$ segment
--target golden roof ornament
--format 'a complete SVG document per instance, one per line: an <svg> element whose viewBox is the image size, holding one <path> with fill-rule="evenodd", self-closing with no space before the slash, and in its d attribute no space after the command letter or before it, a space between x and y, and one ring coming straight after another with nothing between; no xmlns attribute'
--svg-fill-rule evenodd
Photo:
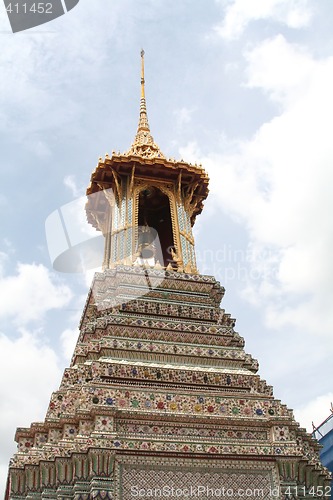
<svg viewBox="0 0 333 500"><path fill-rule="evenodd" d="M165 158L165 157L151 135L148 120L146 103L145 92L144 65L144 50L141 50L141 91L140 110L140 114L137 132L134 141L125 155L130 155L139 156L145 158Z"/></svg>

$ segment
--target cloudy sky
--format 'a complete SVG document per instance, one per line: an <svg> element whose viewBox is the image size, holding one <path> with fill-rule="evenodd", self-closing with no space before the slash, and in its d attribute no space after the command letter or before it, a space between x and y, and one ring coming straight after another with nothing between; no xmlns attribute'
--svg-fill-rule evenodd
<svg viewBox="0 0 333 500"><path fill-rule="evenodd" d="M54 272L45 235L45 221L52 212L83 195L99 156L128 148L136 131L139 106L140 48L146 51L146 81L149 118L153 136L167 156L201 162L211 176L210 194L195 229L198 262L202 273L214 274L227 289L222 306L237 319L237 331L246 339L246 350L259 360L261 376L274 386L274 395L295 410L296 418L309 429L327 417L333 400L332 376L333 282L333 196L333 35L332 28L333 6L330 0L143 0L83 0L67 14L43 26L12 35L4 6L0 3L0 204L1 222L0 247L0 487L3 491L8 461L15 448L13 439L16 428L43 419L51 392L58 387L64 367L68 365L77 335L77 327L91 277Z"/></svg>

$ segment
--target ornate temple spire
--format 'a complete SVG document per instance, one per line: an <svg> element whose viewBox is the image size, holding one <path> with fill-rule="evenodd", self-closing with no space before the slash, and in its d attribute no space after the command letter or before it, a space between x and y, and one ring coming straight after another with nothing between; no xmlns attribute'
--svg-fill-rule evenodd
<svg viewBox="0 0 333 500"><path fill-rule="evenodd" d="M145 88L144 67L144 50L141 50L141 90L140 111L140 115L137 134L143 131L147 131L150 132L150 128L149 126L147 112L145 94Z"/></svg>
<svg viewBox="0 0 333 500"><path fill-rule="evenodd" d="M133 155L148 158L155 158L157 157L164 158L163 154L155 143L151 134L148 120L146 103L145 92L144 63L144 50L141 50L141 89L140 110L140 114L137 132L133 143L127 153L127 155Z"/></svg>

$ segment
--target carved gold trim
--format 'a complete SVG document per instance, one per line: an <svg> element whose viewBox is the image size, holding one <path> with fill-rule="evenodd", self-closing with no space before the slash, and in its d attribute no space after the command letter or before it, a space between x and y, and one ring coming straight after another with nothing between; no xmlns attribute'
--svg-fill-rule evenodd
<svg viewBox="0 0 333 500"><path fill-rule="evenodd" d="M182 198L181 188L182 172L180 172L178 176L177 183L177 201L180 205L181 204Z"/></svg>
<svg viewBox="0 0 333 500"><path fill-rule="evenodd" d="M196 181L188 186L185 191L184 196L184 206L185 210L189 213L190 217L192 215L196 204L195 200L193 201L194 196L193 196L196 189L200 182Z"/></svg>
<svg viewBox="0 0 333 500"><path fill-rule="evenodd" d="M133 192L134 182L135 166L135 164L132 168L131 176L130 180L129 189L129 193L128 191L129 198L132 198Z"/></svg>
<svg viewBox="0 0 333 500"><path fill-rule="evenodd" d="M121 203L122 198L121 187L119 181L119 176L114 170L110 168L111 172L115 182L116 191L118 198L118 202Z"/></svg>
<svg viewBox="0 0 333 500"><path fill-rule="evenodd" d="M130 224L126 224L126 222L123 226L116 228L118 229L112 230L112 235L114 235L121 232L126 230L130 228L131 226Z"/></svg>
<svg viewBox="0 0 333 500"><path fill-rule="evenodd" d="M194 240L193 236L189 234L185 231L180 231L180 234L184 236L186 240L187 239L194 247Z"/></svg>

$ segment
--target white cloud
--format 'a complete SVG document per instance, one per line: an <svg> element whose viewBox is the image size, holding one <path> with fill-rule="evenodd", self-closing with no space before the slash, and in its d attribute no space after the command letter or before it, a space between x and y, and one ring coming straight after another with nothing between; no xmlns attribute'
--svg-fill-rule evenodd
<svg viewBox="0 0 333 500"><path fill-rule="evenodd" d="M299 101L303 94L307 92L312 83L312 80L318 67L318 62L314 60L308 50L301 46L289 44L281 34L274 38L265 40L254 48L246 52L245 56L247 63L247 81L246 85L251 88L260 88L269 95L272 100L285 105L290 106L295 100Z"/></svg>
<svg viewBox="0 0 333 500"><path fill-rule="evenodd" d="M61 377L61 372L55 352L43 342L42 332L29 332L21 329L18 339L10 339L4 334L0 332L0 411L1 415L0 424L1 446L0 469L0 484L4 489L10 456L15 452L15 445L14 438L16 426L29 426L31 422L44 420L47 406L52 390L57 388Z"/></svg>
<svg viewBox="0 0 333 500"><path fill-rule="evenodd" d="M197 163L199 158L203 155L202 154L198 144L194 141L190 141L186 146L180 148L179 153L180 153L180 157L186 159L186 161L194 163Z"/></svg>
<svg viewBox="0 0 333 500"><path fill-rule="evenodd" d="M176 121L177 126L180 128L184 127L185 125L190 123L192 119L192 115L194 111L194 108L192 108L182 107L182 108L174 110L173 114L174 114Z"/></svg>
<svg viewBox="0 0 333 500"><path fill-rule="evenodd" d="M87 287L90 287L93 281L95 273L102 272L102 268L100 265L100 267L92 269L87 270L85 271L83 276L84 278L84 282Z"/></svg>
<svg viewBox="0 0 333 500"><path fill-rule="evenodd" d="M317 428L330 414L330 410L333 399L333 392L332 392L319 396L305 405L299 408L294 410L295 417L298 422L310 432L313 430L312 421Z"/></svg>
<svg viewBox="0 0 333 500"><path fill-rule="evenodd" d="M267 325L272 328L279 328L290 325L316 335L324 335L329 339L333 326L333 313L331 305L333 301L333 262L330 255L333 244L333 203L331 192L333 181L333 143L331 139L331 131L333 127L333 102L331 96L331 89L333 85L333 58L315 60L310 53L278 36L272 40L264 41L246 54L247 68L247 86L260 89L274 102L280 104L280 114L262 125L251 140L239 142L233 153L211 156L201 160L211 175L210 187L221 207L245 221L250 237L250 243L257 253L269 255L264 262L253 261L250 265L253 270L265 264L268 274L261 273L259 279L249 281L245 296L264 309Z"/></svg>
<svg viewBox="0 0 333 500"><path fill-rule="evenodd" d="M51 153L49 147L39 135L42 128L44 138L49 129L58 131L64 125L69 131L75 122L75 129L77 134L81 125L84 109L77 97L83 82L95 90L96 75L105 69L105 63L109 57L109 43L116 35L119 17L123 15L124 5L112 5L112 9L103 9L103 19L108 21L108 30L99 30L101 7L85 2L84 8L80 3L75 9L75 15L70 13L35 30L27 31L21 35L9 36L2 35L0 58L1 75L0 86L0 104L4 119L0 121L0 130L15 132L15 139L39 156L46 157ZM4 12L1 17L0 30L10 30L9 22ZM56 109L53 102L58 99L61 94L62 104Z"/></svg>
<svg viewBox="0 0 333 500"><path fill-rule="evenodd" d="M68 203L63 205L58 209L50 214L46 220L45 225L47 244L50 259L55 269L64 272L83 272L103 263L104 244L104 240L101 232L96 230L92 225L88 223L85 207L88 199L86 196L81 196ZM97 202L97 198L105 196L103 192L90 194L90 201L92 205ZM110 196L114 194L111 188L108 192ZM71 186L71 179L67 183ZM77 190L75 184L73 189Z"/></svg>
<svg viewBox="0 0 333 500"><path fill-rule="evenodd" d="M63 181L65 186L70 190L72 194L75 198L83 196L84 192L83 188L78 186L74 175L66 175Z"/></svg>
<svg viewBox="0 0 333 500"><path fill-rule="evenodd" d="M309 25L312 15L307 0L250 0L234 0L231 4L227 6L225 15L222 23L214 28L218 35L227 40L232 40L240 37L250 22L261 20L273 20L287 25L288 27L298 29Z"/></svg>
<svg viewBox="0 0 333 500"><path fill-rule="evenodd" d="M6 252L0 251L0 280L3 275L5 267L5 265L8 259L8 256Z"/></svg>
<svg viewBox="0 0 333 500"><path fill-rule="evenodd" d="M72 295L69 287L57 281L56 277L49 272L46 267L40 264L26 264L18 263L16 275L0 277L0 290L2 290L2 295L0 303L0 318L12 318L19 325L25 325L30 321L41 320L48 310L62 308L70 302Z"/></svg>
<svg viewBox="0 0 333 500"><path fill-rule="evenodd" d="M76 343L78 339L79 334L79 330L77 329L67 329L62 332L62 333L60 338L62 347L62 351L65 358L66 358L69 362L73 354Z"/></svg>

